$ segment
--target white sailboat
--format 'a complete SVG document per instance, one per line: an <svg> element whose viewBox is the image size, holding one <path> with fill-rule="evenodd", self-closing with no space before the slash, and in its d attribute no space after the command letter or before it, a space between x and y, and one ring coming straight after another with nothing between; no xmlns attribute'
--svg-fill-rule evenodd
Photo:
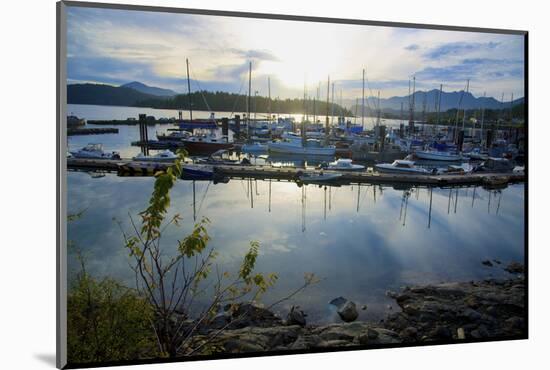
<svg viewBox="0 0 550 370"><path fill-rule="evenodd" d="M320 140L312 139L307 139L304 144L302 137L295 138L290 135L280 141L277 141L268 143L268 151L274 153L290 154L313 155L319 155L334 156L336 151L336 147L332 145L326 146L322 146Z"/></svg>

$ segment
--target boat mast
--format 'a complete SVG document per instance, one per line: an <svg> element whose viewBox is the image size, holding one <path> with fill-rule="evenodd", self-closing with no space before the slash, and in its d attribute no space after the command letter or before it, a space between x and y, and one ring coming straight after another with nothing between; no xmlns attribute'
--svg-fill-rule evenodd
<svg viewBox="0 0 550 370"><path fill-rule="evenodd" d="M249 65L249 77L247 105L247 139L251 138L250 137L250 118L251 98L251 75L252 63L250 60Z"/></svg>
<svg viewBox="0 0 550 370"><path fill-rule="evenodd" d="M333 122L334 116L334 104L335 99L334 94L334 89L335 85L333 81L332 86L332 94L331 103L332 101L331 108L331 125L332 125L334 121Z"/></svg>
<svg viewBox="0 0 550 370"><path fill-rule="evenodd" d="M440 111L441 107L442 91L442 84L440 84L439 95L438 93L437 110L436 122L439 127L440 121Z"/></svg>
<svg viewBox="0 0 550 370"><path fill-rule="evenodd" d="M271 96L270 85L270 77L268 77L268 106L269 120L271 123L272 115Z"/></svg>
<svg viewBox="0 0 550 370"><path fill-rule="evenodd" d="M378 89L377 104L377 128L380 124L381 111L380 108L380 92Z"/></svg>
<svg viewBox="0 0 550 370"><path fill-rule="evenodd" d="M355 111L354 122L352 123L357 124L357 108L359 104L359 98L355 98Z"/></svg>
<svg viewBox="0 0 550 370"><path fill-rule="evenodd" d="M463 132L465 128L466 109L467 108L464 108L463 111L462 129ZM469 92L469 78L467 81L466 92L467 95Z"/></svg>
<svg viewBox="0 0 550 370"><path fill-rule="evenodd" d="M414 134L414 120L415 100L415 76L413 76L413 87L412 94L409 98L409 111L410 109L409 116L409 126L410 134ZM409 94L410 92L410 80L409 82Z"/></svg>
<svg viewBox="0 0 550 370"><path fill-rule="evenodd" d="M483 138L484 119L484 115L485 111L484 104L482 104L481 113L481 136L480 134L481 144L482 148L485 148L485 146ZM485 98L486 96L486 92L484 92L483 97ZM483 100L485 101L485 99ZM475 191L475 188L474 189Z"/></svg>
<svg viewBox="0 0 550 370"><path fill-rule="evenodd" d="M190 118L191 122L193 120L192 113L192 106L191 91L190 84L189 67L189 63L187 57L186 59L186 64L187 76L188 94L189 110L190 114Z"/></svg>
<svg viewBox="0 0 550 370"><path fill-rule="evenodd" d="M328 76L327 83L327 93L326 112L325 131L325 144L328 145L329 141L329 110L330 106L329 105L330 85L330 76Z"/></svg>
<svg viewBox="0 0 550 370"><path fill-rule="evenodd" d="M510 107L510 124L512 123L513 115L513 103L514 99L513 97L513 93L511 94Z"/></svg>
<svg viewBox="0 0 550 370"><path fill-rule="evenodd" d="M361 123L363 130L364 128L364 121L365 111L364 113L365 107L365 69L363 69L362 82L362 112L361 110L362 116Z"/></svg>

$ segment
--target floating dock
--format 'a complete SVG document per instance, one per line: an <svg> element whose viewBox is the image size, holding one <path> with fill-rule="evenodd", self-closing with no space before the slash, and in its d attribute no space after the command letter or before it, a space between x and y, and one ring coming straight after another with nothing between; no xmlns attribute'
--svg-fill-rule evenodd
<svg viewBox="0 0 550 370"><path fill-rule="evenodd" d="M524 173L488 173L482 172L459 174L421 175L411 174L390 174L367 171L357 172L344 172L322 170L327 173L336 172L343 174L336 182L327 182L326 185L340 185L356 183L381 184L398 184L420 186L435 186L439 187L480 185L493 186L505 186L509 183L523 182L525 178ZM270 179L280 181L296 181L302 173L319 173L321 170L286 167L257 166L253 165L202 164L199 166L211 168L218 176L233 179ZM67 167L74 170L78 170L120 172L123 168L134 167L136 174L149 175L167 168L171 164L164 162L139 162L127 159L115 160L67 158Z"/></svg>
<svg viewBox="0 0 550 370"><path fill-rule="evenodd" d="M118 128L70 128L67 131L67 136L85 135L110 134L116 134L120 131L119 130Z"/></svg>

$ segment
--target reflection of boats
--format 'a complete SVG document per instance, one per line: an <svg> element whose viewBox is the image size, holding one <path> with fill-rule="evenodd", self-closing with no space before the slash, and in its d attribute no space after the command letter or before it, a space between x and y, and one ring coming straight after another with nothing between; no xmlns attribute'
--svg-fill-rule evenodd
<svg viewBox="0 0 550 370"><path fill-rule="evenodd" d="M161 152L154 155L145 155L141 153L134 157L133 158L134 161L151 161L168 162L172 162L174 161L179 157L171 151L169 150L165 150Z"/></svg>
<svg viewBox="0 0 550 370"><path fill-rule="evenodd" d="M71 151L70 153L73 157L77 158L100 159L120 159L119 153L114 151L110 153L104 152L102 144L98 144L90 143L83 148L77 151Z"/></svg>
<svg viewBox="0 0 550 370"><path fill-rule="evenodd" d="M347 159L341 158L336 161L330 163L327 165L327 169L331 170L352 171L357 171L364 170L366 166L355 164L353 164L351 159Z"/></svg>
<svg viewBox="0 0 550 370"><path fill-rule="evenodd" d="M328 173L321 171L320 172L310 173L302 173L298 175L298 179L303 183L323 183L333 181L338 179L343 175L339 173Z"/></svg>
<svg viewBox="0 0 550 370"><path fill-rule="evenodd" d="M331 145L327 146L321 146L321 141L314 139L308 139L304 141L300 136L294 135L284 135L283 140L268 143L268 148L269 152L277 153L290 154L315 155L324 155L333 156L336 151L336 147Z"/></svg>
<svg viewBox="0 0 550 370"><path fill-rule="evenodd" d="M215 175L214 170L212 166L196 165L182 165L182 177L188 179L186 178L197 179L213 179Z"/></svg>
<svg viewBox="0 0 550 370"><path fill-rule="evenodd" d="M446 151L428 150L421 150L414 152L416 156L421 159L433 160L444 161L458 161L462 160L462 156L460 154Z"/></svg>
<svg viewBox="0 0 550 370"><path fill-rule="evenodd" d="M139 161L141 162L134 162L122 163L118 165L119 174L124 175L128 175L137 176L141 175L146 176L153 175L160 171L166 170L166 165L160 164L157 162L145 162Z"/></svg>
<svg viewBox="0 0 550 370"><path fill-rule="evenodd" d="M423 168L416 167L415 162L407 160L396 160L390 164L388 163L376 164L375 167L379 172L388 173L400 173L421 174L430 174L430 171Z"/></svg>

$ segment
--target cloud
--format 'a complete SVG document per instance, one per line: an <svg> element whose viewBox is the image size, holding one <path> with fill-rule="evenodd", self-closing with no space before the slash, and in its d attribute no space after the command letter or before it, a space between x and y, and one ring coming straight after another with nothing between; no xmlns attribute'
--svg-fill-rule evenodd
<svg viewBox="0 0 550 370"><path fill-rule="evenodd" d="M258 90L260 95L267 96L267 78L271 77L271 94L283 98L301 97L305 82L311 96L315 94L319 81L324 85L321 92L325 96L327 74L336 84L336 92L342 89L344 99L354 99L361 94L361 70L367 67L368 89L381 90L381 97L406 95L408 91L408 79L417 74L417 86L436 87L441 83L451 85L466 78L472 78L472 86L482 84L489 94L513 91L515 96L523 96L523 40L521 36L448 31L381 27L225 17L69 7L68 16L68 79L78 81L94 81L112 84L120 84L135 80L181 92L186 91L185 59L190 58L192 88L239 92L247 82L248 62L252 60L253 74L253 91ZM328 44L332 48L330 53L320 53Z"/></svg>
<svg viewBox="0 0 550 370"><path fill-rule="evenodd" d="M495 48L501 43L497 42L488 42L484 43L474 42L454 42L445 44L435 47L424 53L424 57L428 59L438 59L449 56L454 56L463 54L467 52L477 51L484 50L490 50Z"/></svg>
<svg viewBox="0 0 550 370"><path fill-rule="evenodd" d="M421 48L420 47L420 46L416 44L411 44L407 46L403 49L410 51L415 51Z"/></svg>
<svg viewBox="0 0 550 370"><path fill-rule="evenodd" d="M489 81L495 78L506 78L523 79L524 75L523 64L522 60L505 59L476 58L472 59L463 59L460 63L441 67L427 67L423 69L416 74L417 78L422 80L437 81L464 81L467 79L472 79L480 82Z"/></svg>
<svg viewBox="0 0 550 370"><path fill-rule="evenodd" d="M280 61L280 59L272 53L267 50L242 50L233 48L229 50L241 58L251 59L259 61Z"/></svg>

